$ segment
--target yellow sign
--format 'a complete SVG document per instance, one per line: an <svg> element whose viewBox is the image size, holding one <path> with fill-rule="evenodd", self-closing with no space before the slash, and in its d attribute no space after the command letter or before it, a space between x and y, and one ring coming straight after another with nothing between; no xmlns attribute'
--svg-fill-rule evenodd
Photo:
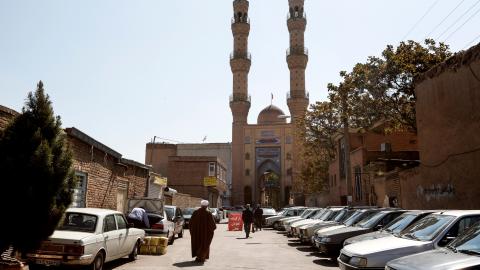
<svg viewBox="0 0 480 270"><path fill-rule="evenodd" d="M164 186L162 185L165 185L166 187L167 183L167 178L165 177L154 176L154 183L160 185Z"/></svg>
<svg viewBox="0 0 480 270"><path fill-rule="evenodd" d="M204 186L217 186L217 178L214 176L210 176L208 177L204 177Z"/></svg>

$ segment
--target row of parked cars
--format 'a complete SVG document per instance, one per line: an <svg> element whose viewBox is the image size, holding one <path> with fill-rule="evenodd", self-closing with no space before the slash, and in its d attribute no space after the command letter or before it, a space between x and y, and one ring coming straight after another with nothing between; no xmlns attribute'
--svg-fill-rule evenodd
<svg viewBox="0 0 480 270"><path fill-rule="evenodd" d="M340 269L376 269L399 270L434 269L480 269L480 210L407 210L395 208L356 207L332 206L324 208L293 207L284 209L275 216L266 219L266 225L285 232L288 237L296 237L302 242L313 246L322 254L337 259Z"/></svg>

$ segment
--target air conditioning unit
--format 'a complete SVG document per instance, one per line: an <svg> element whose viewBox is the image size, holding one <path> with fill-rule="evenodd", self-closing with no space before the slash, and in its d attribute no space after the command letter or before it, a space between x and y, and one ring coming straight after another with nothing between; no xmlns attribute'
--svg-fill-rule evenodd
<svg viewBox="0 0 480 270"><path fill-rule="evenodd" d="M381 152L391 152L391 143L382 143L381 146Z"/></svg>

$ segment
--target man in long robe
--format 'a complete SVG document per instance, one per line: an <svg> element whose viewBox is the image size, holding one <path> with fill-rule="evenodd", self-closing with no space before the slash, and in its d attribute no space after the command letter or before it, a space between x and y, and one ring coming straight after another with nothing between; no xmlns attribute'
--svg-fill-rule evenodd
<svg viewBox="0 0 480 270"><path fill-rule="evenodd" d="M209 255L210 245L212 241L216 227L215 222L211 213L208 209L209 202L204 199L201 203L201 207L195 211L193 213L190 220L189 226L191 237L191 245L192 257L196 257L195 261L199 262L203 262L207 259L209 259Z"/></svg>

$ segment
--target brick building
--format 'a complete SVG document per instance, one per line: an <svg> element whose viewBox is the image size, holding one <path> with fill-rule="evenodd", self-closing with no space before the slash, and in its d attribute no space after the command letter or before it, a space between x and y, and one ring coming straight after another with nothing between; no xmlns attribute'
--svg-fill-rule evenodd
<svg viewBox="0 0 480 270"><path fill-rule="evenodd" d="M5 129L8 124L13 118L19 114L19 113L14 110L11 109L0 105L0 130L1 130Z"/></svg>
<svg viewBox="0 0 480 270"><path fill-rule="evenodd" d="M101 143L77 129L73 127L65 129L71 149L73 153L75 175L78 181L78 185L74 193L74 199L73 206L80 207L90 207L116 209L123 212L127 211L127 204L129 198L146 196L150 167L132 160L123 159L121 154Z"/></svg>
<svg viewBox="0 0 480 270"><path fill-rule="evenodd" d="M424 209L480 209L480 188L479 184L480 168L480 44L469 49L458 53L424 74L421 78L417 78L415 91L417 99L416 107L419 147L421 164L419 168L400 173L400 182L403 195L400 202L402 207Z"/></svg>
<svg viewBox="0 0 480 270"><path fill-rule="evenodd" d="M417 138L414 133L398 131L389 133L385 133L385 125L380 123L366 131L362 130L351 130L350 135L350 171L352 183L346 183L347 179L346 175L348 171L345 166L344 137L341 133L334 138L336 142L336 158L330 163L329 170L329 204L334 205L345 205L348 203L355 205L376 205L380 199L383 201L386 187L385 181L381 181L377 176L383 176L387 173L398 168L406 168L418 165L418 151Z"/></svg>

